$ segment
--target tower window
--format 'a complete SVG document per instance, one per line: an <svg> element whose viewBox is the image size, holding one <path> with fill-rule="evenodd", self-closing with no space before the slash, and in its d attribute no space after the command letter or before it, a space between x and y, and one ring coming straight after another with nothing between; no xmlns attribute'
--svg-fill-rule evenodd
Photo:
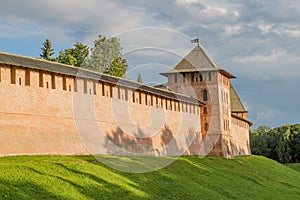
<svg viewBox="0 0 300 200"><path fill-rule="evenodd" d="M208 94L207 90L203 90L203 101L207 101L208 99Z"/></svg>
<svg viewBox="0 0 300 200"><path fill-rule="evenodd" d="M205 128L204 126L206 132L207 130L208 132L209 126L209 124L207 123L205 123Z"/></svg>
<svg viewBox="0 0 300 200"><path fill-rule="evenodd" d="M207 107L204 107L204 114L208 114Z"/></svg>
<svg viewBox="0 0 300 200"><path fill-rule="evenodd" d="M194 82L194 73L191 73L191 82Z"/></svg>
<svg viewBox="0 0 300 200"><path fill-rule="evenodd" d="M226 93L226 102L228 105L228 93Z"/></svg>
<svg viewBox="0 0 300 200"><path fill-rule="evenodd" d="M209 81L211 81L211 72L208 73L209 77Z"/></svg>
<svg viewBox="0 0 300 200"><path fill-rule="evenodd" d="M203 82L203 78L201 74L200 75L200 82Z"/></svg>
<svg viewBox="0 0 300 200"><path fill-rule="evenodd" d="M177 83L177 74L175 74L174 77L174 82Z"/></svg>
<svg viewBox="0 0 300 200"><path fill-rule="evenodd" d="M186 81L186 74L184 72L182 75L183 79L183 83L187 82Z"/></svg>

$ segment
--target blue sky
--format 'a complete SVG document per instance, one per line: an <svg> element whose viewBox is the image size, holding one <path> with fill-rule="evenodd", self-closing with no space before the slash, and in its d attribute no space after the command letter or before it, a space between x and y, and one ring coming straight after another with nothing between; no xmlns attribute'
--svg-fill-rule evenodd
<svg viewBox="0 0 300 200"><path fill-rule="evenodd" d="M300 110L299 100L300 70L300 0L274 0L270 1L258 0L156 0L149 1L123 0L110 1L96 0L54 0L50 1L42 0L26 0L22 1L12 0L1 0L0 15L0 51L34 57L38 57L44 40L48 38L52 41L56 54L60 51L72 46L77 41L92 46L93 42L99 34L107 36L118 36L124 49L123 53L130 65L128 76L132 79L136 79L137 74L141 73L145 82L151 84L167 81L157 73L171 69L194 45L189 42L191 38L199 38L201 44L208 52L220 67L225 69L237 76L232 82L249 112L249 119L254 122L254 127L264 124L273 127L290 123L298 123Z"/></svg>

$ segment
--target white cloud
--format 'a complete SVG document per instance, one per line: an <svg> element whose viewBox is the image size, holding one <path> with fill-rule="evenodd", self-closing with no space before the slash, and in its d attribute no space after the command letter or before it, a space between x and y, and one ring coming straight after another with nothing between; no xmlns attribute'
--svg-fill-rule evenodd
<svg viewBox="0 0 300 200"><path fill-rule="evenodd" d="M39 1L29 0L25 2L21 2L13 0L5 0L1 4L0 15L3 20L25 20L35 25L47 27L54 30L64 32L74 32L78 31L87 32L93 32L98 33L102 30L105 34L112 34L119 31L137 26L143 18L143 14L140 13L139 10L127 10L120 7L115 3L108 1L102 1L88 0L83 2L78 0L72 1L63 1L59 0L45 1Z"/></svg>
<svg viewBox="0 0 300 200"><path fill-rule="evenodd" d="M234 58L234 61L239 62L273 62L287 56L286 50L280 49L274 49L269 53L271 54L265 55L257 54L250 56L242 57L238 57Z"/></svg>
<svg viewBox="0 0 300 200"><path fill-rule="evenodd" d="M283 26L281 27L280 27L274 30L274 34L275 33L282 37L289 37L300 38L300 26L298 27L289 27Z"/></svg>
<svg viewBox="0 0 300 200"><path fill-rule="evenodd" d="M242 26L240 25L225 25L225 34L228 35L235 35L241 33L242 29Z"/></svg>
<svg viewBox="0 0 300 200"><path fill-rule="evenodd" d="M268 34L272 26L273 25L265 24L260 24L262 25L258 25L258 27L260 30L262 34Z"/></svg>

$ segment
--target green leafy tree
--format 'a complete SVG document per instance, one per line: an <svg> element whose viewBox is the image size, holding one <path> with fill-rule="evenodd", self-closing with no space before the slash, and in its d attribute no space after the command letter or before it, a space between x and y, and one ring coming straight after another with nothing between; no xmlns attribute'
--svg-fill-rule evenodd
<svg viewBox="0 0 300 200"><path fill-rule="evenodd" d="M58 59L57 57L58 62L69 65L73 65L75 66L77 65L77 61L75 57L71 54L73 53L70 53L71 49L67 49L63 51L60 51L59 54Z"/></svg>
<svg viewBox="0 0 300 200"><path fill-rule="evenodd" d="M139 83L143 83L142 76L139 72L137 79L138 84Z"/></svg>
<svg viewBox="0 0 300 200"><path fill-rule="evenodd" d="M115 37L109 38L99 35L98 39L94 41L94 46L91 50L91 54L88 60L87 61L86 65L88 69L120 77L125 77L126 71L128 67L128 65L126 59L123 59L121 53L122 47L121 47L119 39Z"/></svg>
<svg viewBox="0 0 300 200"><path fill-rule="evenodd" d="M40 55L40 59L41 58L46 60L55 61L55 58L50 57L55 54L53 53L55 53L53 47L52 49L52 44L50 40L49 39L45 39L47 40L43 43L43 47L41 48L42 52Z"/></svg>
<svg viewBox="0 0 300 200"><path fill-rule="evenodd" d="M253 154L260 155L264 155L265 152L267 148L267 142L266 140L267 134L271 129L270 127L264 126L260 126L255 130L250 132L250 140L251 150Z"/></svg>
<svg viewBox="0 0 300 200"><path fill-rule="evenodd" d="M283 163L296 162L300 162L300 124L294 125L287 125L271 129L265 126L262 126L255 130L250 132L250 138L251 150L253 154L266 156L267 157Z"/></svg>
<svg viewBox="0 0 300 200"><path fill-rule="evenodd" d="M78 42L76 43L75 43L73 48L64 49L66 50L60 52L58 58L58 62L65 64L72 65L80 67L82 66L89 53L89 49L88 46Z"/></svg>
<svg viewBox="0 0 300 200"><path fill-rule="evenodd" d="M291 160L290 162L300 162L300 125L293 125L295 126L291 126L290 144L290 148Z"/></svg>
<svg viewBox="0 0 300 200"><path fill-rule="evenodd" d="M126 60L121 58L122 57L118 57L116 58L112 61L112 62L110 66L105 69L104 73L107 74L114 76L120 77L124 78L126 74L126 71L128 67L128 65Z"/></svg>

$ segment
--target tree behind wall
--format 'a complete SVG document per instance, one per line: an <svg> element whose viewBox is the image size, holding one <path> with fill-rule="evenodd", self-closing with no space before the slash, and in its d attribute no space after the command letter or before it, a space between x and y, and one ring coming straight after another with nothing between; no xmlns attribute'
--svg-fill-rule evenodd
<svg viewBox="0 0 300 200"><path fill-rule="evenodd" d="M139 72L137 79L138 84L139 83L143 83L142 76Z"/></svg>
<svg viewBox="0 0 300 200"><path fill-rule="evenodd" d="M41 48L42 52L40 55L40 58L47 60L54 61L55 59L51 57L54 53L54 49L52 48L52 44L50 40L49 39L45 39L47 40L43 43L43 47Z"/></svg>
<svg viewBox="0 0 300 200"><path fill-rule="evenodd" d="M65 64L72 65L79 67L81 67L82 66L84 61L87 57L89 54L89 47L86 45L76 42L78 43L75 43L73 48L69 48L59 52L59 54L58 59L57 57L58 62Z"/></svg>
<svg viewBox="0 0 300 200"><path fill-rule="evenodd" d="M125 77L126 72L128 65L126 59L123 59L121 53L122 47L121 47L119 39L115 37L109 38L99 35L97 40L94 41L94 46L91 50L91 54L89 58L87 60L86 64L84 64L88 69L107 74L120 77Z"/></svg>

